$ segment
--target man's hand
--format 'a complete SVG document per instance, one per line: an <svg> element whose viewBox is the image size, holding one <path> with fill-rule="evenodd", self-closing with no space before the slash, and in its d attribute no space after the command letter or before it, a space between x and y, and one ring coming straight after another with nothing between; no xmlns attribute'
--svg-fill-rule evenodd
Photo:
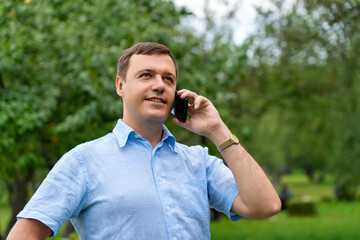
<svg viewBox="0 0 360 240"><path fill-rule="evenodd" d="M183 99L188 98L191 104L188 108L189 115L192 116L190 120L183 123L175 118L172 121L176 124L187 129L192 132L206 137L213 141L215 145L219 145L229 138L230 134L230 131L224 123L221 118L217 110L211 102L211 101L206 98L188 90L183 89L178 91L178 95Z"/></svg>

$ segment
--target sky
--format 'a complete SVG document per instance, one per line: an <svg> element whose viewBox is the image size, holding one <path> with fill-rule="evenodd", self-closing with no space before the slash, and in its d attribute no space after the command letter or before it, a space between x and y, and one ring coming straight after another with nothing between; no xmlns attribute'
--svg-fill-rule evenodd
<svg viewBox="0 0 360 240"><path fill-rule="evenodd" d="M236 17L236 23L234 23L235 28L234 35L234 41L239 44L243 42L246 37L255 30L256 24L255 20L256 12L254 6L260 6L266 8L271 6L269 0L207 0L209 3L209 9L215 13L214 19L220 19L222 15L226 12L226 9L235 5L238 5L238 9ZM200 19L204 17L203 9L206 0L173 0L176 6L183 6L195 14ZM193 25L200 30L203 28L199 20L198 22L194 20Z"/></svg>

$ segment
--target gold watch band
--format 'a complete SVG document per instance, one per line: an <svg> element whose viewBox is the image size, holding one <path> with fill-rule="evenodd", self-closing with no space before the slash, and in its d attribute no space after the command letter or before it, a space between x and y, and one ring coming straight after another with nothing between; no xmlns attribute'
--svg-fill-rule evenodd
<svg viewBox="0 0 360 240"><path fill-rule="evenodd" d="M220 152L224 150L226 148L234 144L238 144L239 143L239 139L233 134L231 134L230 138L223 143L217 147L218 151Z"/></svg>

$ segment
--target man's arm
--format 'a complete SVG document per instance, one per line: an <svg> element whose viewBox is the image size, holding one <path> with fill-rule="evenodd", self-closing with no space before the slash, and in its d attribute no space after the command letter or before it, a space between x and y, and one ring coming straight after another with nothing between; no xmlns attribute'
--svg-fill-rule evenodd
<svg viewBox="0 0 360 240"><path fill-rule="evenodd" d="M40 221L33 219L19 218L10 232L6 240L43 240L50 236L52 234L52 230Z"/></svg>
<svg viewBox="0 0 360 240"><path fill-rule="evenodd" d="M229 147L224 149L221 154L228 165L234 176L239 193L234 200L232 207L231 212L249 218L261 219L269 217L279 212L281 208L281 203L277 193L270 181L262 169L241 144L234 144ZM181 123L177 119L173 119L173 122L197 134L207 137L217 146L218 146L230 138L231 132L222 120L217 110L209 100L202 96L198 96L197 94L187 90L181 90L177 92L181 98L187 97L192 104L189 108L189 112L191 119L185 123Z"/></svg>
<svg viewBox="0 0 360 240"><path fill-rule="evenodd" d="M270 181L259 165L241 145L237 144L238 145L233 145L223 150L221 154L232 172L234 176L239 192L234 201L231 211L232 212L245 217L259 219L270 217L278 213L281 208L281 202L277 194Z"/></svg>

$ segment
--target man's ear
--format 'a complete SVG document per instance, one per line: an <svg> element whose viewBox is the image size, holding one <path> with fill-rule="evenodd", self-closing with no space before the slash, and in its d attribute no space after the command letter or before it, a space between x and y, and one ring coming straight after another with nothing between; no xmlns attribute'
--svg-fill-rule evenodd
<svg viewBox="0 0 360 240"><path fill-rule="evenodd" d="M123 97L123 88L124 80L119 76L117 76L116 79L116 90L117 94L121 97Z"/></svg>

